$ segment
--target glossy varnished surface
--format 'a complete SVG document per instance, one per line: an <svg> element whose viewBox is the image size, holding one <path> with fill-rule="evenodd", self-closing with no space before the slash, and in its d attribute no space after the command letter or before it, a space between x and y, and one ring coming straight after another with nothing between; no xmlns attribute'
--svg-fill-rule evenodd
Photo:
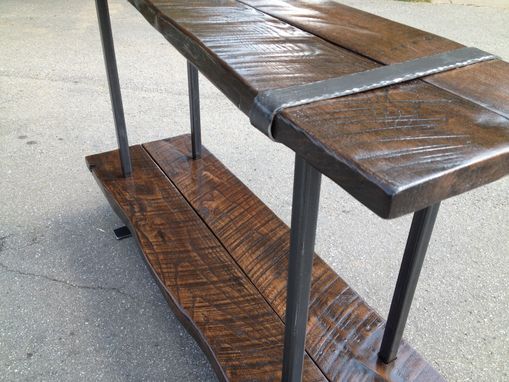
<svg viewBox="0 0 509 382"><path fill-rule="evenodd" d="M110 152L87 157L87 163L110 203L129 226L135 237L150 268L169 303L181 321L195 337L210 359L220 380L241 381L279 381L281 377L284 326L282 321L259 293L228 253L140 145L131 149L133 165L133 176L127 179L122 179L117 152ZM305 381L326 381L325 377L306 355L305 366Z"/></svg>
<svg viewBox="0 0 509 382"><path fill-rule="evenodd" d="M289 109L276 119L273 134L276 140L295 150L381 217L391 218L423 208L444 199L498 179L509 172L509 119L503 116L508 104L509 72L507 63L495 61L431 77L425 81L441 84L434 86L421 80L397 87ZM248 112L258 91L328 78L457 48L460 44L332 2L235 0L212 1L208 0L130 0L161 33L190 60L244 112Z"/></svg>
<svg viewBox="0 0 509 382"><path fill-rule="evenodd" d="M211 154L204 149L202 159L195 161L189 159L190 139L187 135L164 141L153 142L143 145L217 237L278 315L284 320L286 297L286 287L289 246L289 229L285 224ZM442 380L441 376L404 341L401 346L398 359L388 366L378 361L377 354L382 338L384 323L381 317L322 260L315 255L313 274L306 351L328 378L335 381L381 381L385 380L404 381L435 381Z"/></svg>

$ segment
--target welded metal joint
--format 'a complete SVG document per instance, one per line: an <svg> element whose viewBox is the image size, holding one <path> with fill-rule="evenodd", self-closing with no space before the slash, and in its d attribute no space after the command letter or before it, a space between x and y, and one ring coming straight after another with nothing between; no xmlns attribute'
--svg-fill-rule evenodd
<svg viewBox="0 0 509 382"><path fill-rule="evenodd" d="M410 81L419 78L486 61L496 59L496 56L473 47L465 47L451 51L394 64L378 67L374 69L319 81L276 89L270 89L259 93L255 98L249 114L251 124L257 128L272 139L272 125L276 114L285 108L302 105L324 100L346 96Z"/></svg>

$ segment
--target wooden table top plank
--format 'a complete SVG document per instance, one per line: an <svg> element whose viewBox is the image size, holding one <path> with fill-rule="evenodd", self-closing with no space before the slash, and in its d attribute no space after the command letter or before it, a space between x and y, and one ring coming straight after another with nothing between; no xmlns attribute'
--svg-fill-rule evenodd
<svg viewBox="0 0 509 382"><path fill-rule="evenodd" d="M180 320L197 340L209 358L219 378L230 381L277 381L281 379L284 327L283 322L264 299L232 258L141 146L132 146L131 151L133 166L133 175L126 179L121 174L117 151L94 155L87 157L87 163L110 203L128 225L136 238L149 267L168 302ZM309 381L325 381L327 380L306 354L304 380Z"/></svg>
<svg viewBox="0 0 509 382"><path fill-rule="evenodd" d="M377 65L371 61L281 21L234 0L213 1L209 0L129 0L148 20L157 29L187 58L206 76L237 106L244 112L248 113L254 98L259 91L335 77L373 68Z"/></svg>
<svg viewBox="0 0 509 382"><path fill-rule="evenodd" d="M146 149L214 233L279 316L283 319L285 314L287 273L289 248L289 229L278 217L212 155L204 149L200 160L191 160L190 137L188 135L144 144ZM384 320L319 257L315 255L306 347L307 352L330 381L369 381L441 381L442 377L417 353L403 340L398 358L395 362L388 365L378 361L377 354L383 334Z"/></svg>
<svg viewBox="0 0 509 382"><path fill-rule="evenodd" d="M391 64L461 48L463 45L445 38L345 5L335 1L291 0L238 0L261 11L322 38L328 41L374 60L382 64Z"/></svg>
<svg viewBox="0 0 509 382"><path fill-rule="evenodd" d="M509 172L509 120L447 92L438 95L431 85L415 82L334 100L324 101L301 107L287 109L276 119L275 138L295 150L304 146L308 148L302 155L314 166L319 169L378 215L385 218L394 218L428 206L503 177Z"/></svg>
<svg viewBox="0 0 509 382"><path fill-rule="evenodd" d="M440 36L411 27L334 1L292 0L242 0L240 1L332 43L384 64L388 65L444 52L464 47L463 45ZM451 92L507 117L509 117L509 63L502 61L494 61L426 77L424 81Z"/></svg>
<svg viewBox="0 0 509 382"><path fill-rule="evenodd" d="M452 90L446 91L419 80L411 83L357 95L286 109L276 119L273 131L274 138L292 149L381 217L391 218L415 211L447 198L496 180L509 173L509 119L455 94L463 90L458 84L471 68L452 71L445 81ZM258 91L329 78L381 66L375 60L350 52L351 46L341 41L348 49L343 48L331 37L324 39L290 24L234 0L216 2L208 0L130 0L161 33L239 108L247 114ZM394 33L401 30L400 24L384 23L374 16L357 15L354 11L334 3L338 8L337 12L330 11L331 19L346 10L357 16L350 23L360 22L360 26L342 28L353 32L347 34L353 42L363 32L369 35L388 27ZM456 47L455 43L411 29L412 40L395 50L399 57L416 58L408 53L414 40L417 46L429 44L428 51L434 53ZM317 17L315 24L320 25L326 16L302 6L302 11ZM292 21L296 25L295 16L291 12L300 2L285 3ZM387 45L375 39L368 46L377 46L388 55ZM267 2L246 1L264 10ZM497 61L478 65L493 67L506 65ZM485 74L479 77L485 88L490 86ZM480 97L486 92L479 86L478 97L471 91L471 98ZM494 94L503 95L507 88L503 85ZM373 21L375 32L371 32L368 21ZM329 3L316 2L316 7ZM387 34L380 38L385 41Z"/></svg>

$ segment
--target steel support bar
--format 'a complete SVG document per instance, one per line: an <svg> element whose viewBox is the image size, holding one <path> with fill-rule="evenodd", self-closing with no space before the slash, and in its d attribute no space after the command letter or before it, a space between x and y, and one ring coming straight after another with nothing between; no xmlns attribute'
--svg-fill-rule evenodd
<svg viewBox="0 0 509 382"><path fill-rule="evenodd" d="M192 148L192 153L193 159L199 158L201 155L201 126L200 113L199 90L199 77L197 68L191 63L187 62L189 98L191 130Z"/></svg>
<svg viewBox="0 0 509 382"><path fill-rule="evenodd" d="M249 113L250 123L272 139L272 125L276 114L285 108L303 105L323 100L342 97L367 91L382 88L439 73L487 61L497 59L495 55L468 46L457 49L398 63L382 66L365 71L317 81L280 88L271 89L259 92L255 98Z"/></svg>
<svg viewBox="0 0 509 382"><path fill-rule="evenodd" d="M96 0L96 7L100 30L104 59L105 63L113 112L117 138L120 154L121 166L124 177L130 176L132 172L128 140L125 121L117 68L110 19L107 0Z"/></svg>
<svg viewBox="0 0 509 382"><path fill-rule="evenodd" d="M379 358L385 363L389 363L396 359L399 346L403 333L422 266L433 229L440 203L434 205L419 211L414 214L395 290L379 354Z"/></svg>
<svg viewBox="0 0 509 382"><path fill-rule="evenodd" d="M291 229L286 312L285 319L286 323L285 332L283 363L283 382L300 382L302 377L307 322L313 258L318 213L321 179L321 174L302 158L296 155L295 164Z"/></svg>

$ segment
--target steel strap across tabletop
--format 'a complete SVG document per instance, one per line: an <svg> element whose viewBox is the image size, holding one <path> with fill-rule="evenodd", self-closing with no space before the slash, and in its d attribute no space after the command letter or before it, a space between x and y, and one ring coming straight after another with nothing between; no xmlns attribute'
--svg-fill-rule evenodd
<svg viewBox="0 0 509 382"><path fill-rule="evenodd" d="M259 93L255 99L249 114L251 124L272 139L272 125L275 115L284 108L303 105L318 101L341 97L401 83L443 72L498 58L494 55L472 47L467 47L396 64L379 67L375 69L324 80L282 88L267 90Z"/></svg>

